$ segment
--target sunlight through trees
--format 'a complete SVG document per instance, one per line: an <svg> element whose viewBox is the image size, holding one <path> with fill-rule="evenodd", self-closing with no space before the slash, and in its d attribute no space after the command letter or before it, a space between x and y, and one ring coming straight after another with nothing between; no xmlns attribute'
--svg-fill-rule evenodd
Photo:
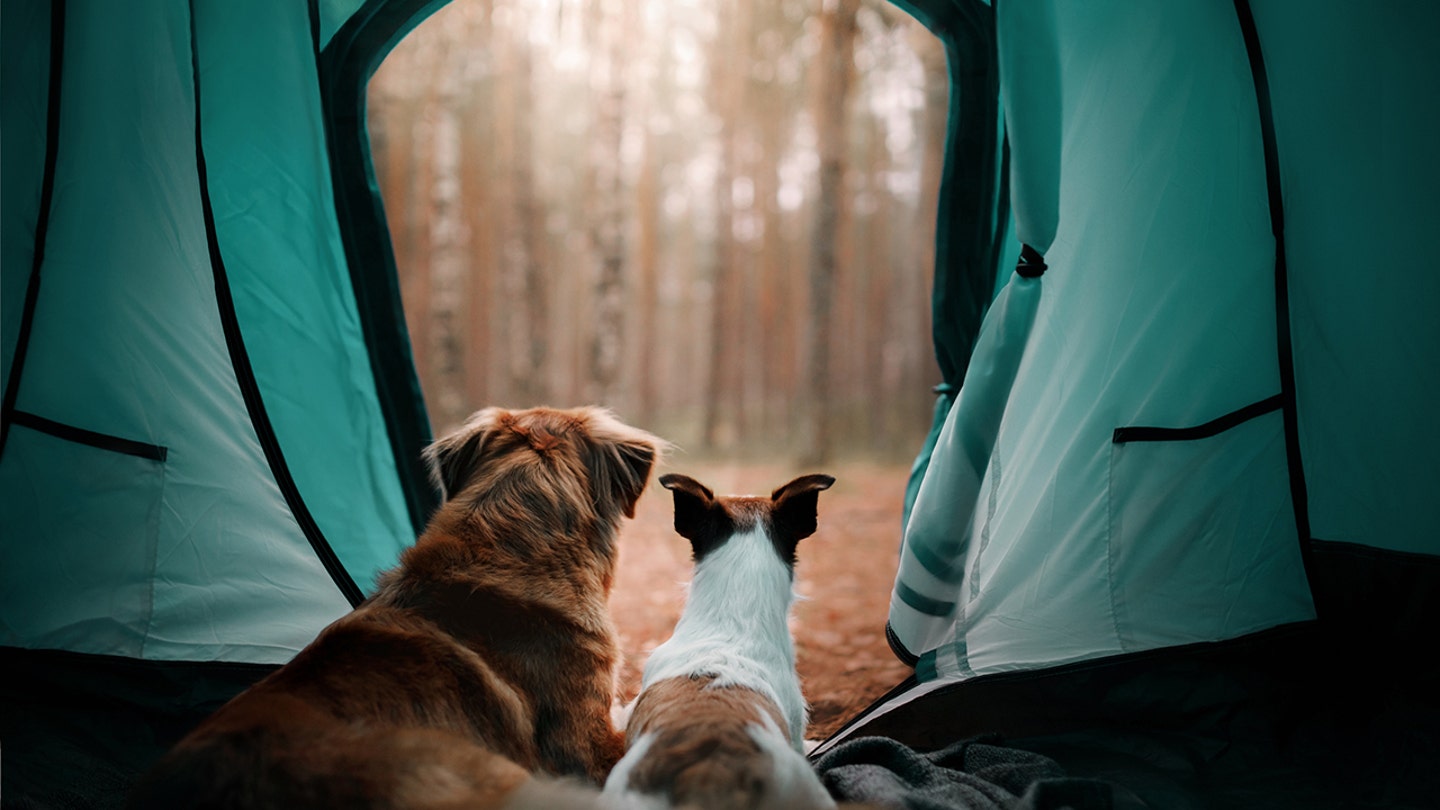
<svg viewBox="0 0 1440 810"><path fill-rule="evenodd" d="M370 85L368 114L375 164L394 244L414 353L434 428L441 431L481 405L602 403L692 449L788 455L814 461L839 452L909 458L924 437L937 376L929 339L929 289L947 98L942 45L912 18L880 0L490 0L454 0L408 36L381 65Z"/></svg>

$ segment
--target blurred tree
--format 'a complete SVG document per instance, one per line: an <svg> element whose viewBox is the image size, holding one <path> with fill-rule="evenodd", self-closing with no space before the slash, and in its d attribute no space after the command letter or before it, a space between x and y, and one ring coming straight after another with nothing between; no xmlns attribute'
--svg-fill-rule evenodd
<svg viewBox="0 0 1440 810"><path fill-rule="evenodd" d="M589 153L590 207L586 217L591 252L597 269L594 290L595 322L589 350L589 384L586 399L597 402L618 403L623 339L626 253L625 234L626 214L622 147L626 101L627 33L633 31L637 21L636 3L619 0L590 0L587 30L595 37L590 44L591 84L594 112Z"/></svg>
<svg viewBox="0 0 1440 810"><path fill-rule="evenodd" d="M832 346L836 327L832 319L842 218L845 214L846 118L854 59L854 47L859 0L819 0L820 40L814 101L819 166L818 187L811 231L808 270L810 301L804 344L806 375L801 433L805 438L801 459L811 466L825 462L832 449L835 417L830 402Z"/></svg>
<svg viewBox="0 0 1440 810"><path fill-rule="evenodd" d="M936 371L929 339L928 289L948 99L943 48L921 25L881 0L454 0L397 45L371 81L371 132L377 176L385 199L417 368L437 430L483 404L607 404L686 445L820 459L840 450L909 455L924 436Z"/></svg>
<svg viewBox="0 0 1440 810"><path fill-rule="evenodd" d="M735 227L734 206L736 179L736 119L744 98L744 82L730 66L733 60L744 60L747 47L749 0L715 0L716 33L707 59L710 105L717 120L716 166L713 179L714 230L710 277L711 313L709 336L708 376L704 400L702 443L708 449L719 447L722 418L734 415L733 400L740 382L737 368L738 272L733 235Z"/></svg>

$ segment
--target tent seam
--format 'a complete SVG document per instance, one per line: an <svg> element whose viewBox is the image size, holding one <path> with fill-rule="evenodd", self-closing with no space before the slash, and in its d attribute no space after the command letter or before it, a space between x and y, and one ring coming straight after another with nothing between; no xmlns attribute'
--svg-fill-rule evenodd
<svg viewBox="0 0 1440 810"><path fill-rule="evenodd" d="M1213 437L1260 417L1283 408L1283 396L1278 394L1250 404L1202 424L1189 427L1128 426L1117 427L1112 434L1112 444L1123 444L1135 442L1175 442L1200 440Z"/></svg>
<svg viewBox="0 0 1440 810"><path fill-rule="evenodd" d="M365 596L341 563L309 511L289 470L265 408L262 395L246 350L220 246L209 188L203 141L200 72L194 0L189 0L191 59L195 122L194 127L196 165L205 231L215 289L217 308L236 380L258 441L277 485L297 525L327 572L352 607L359 605Z"/></svg>
<svg viewBox="0 0 1440 810"><path fill-rule="evenodd" d="M1312 558L1307 486L1300 446L1294 358L1291 336L1283 193L1272 101L1263 52L1249 0L1233 0L1253 80L1262 142L1268 205L1275 250L1274 289L1276 316L1276 347L1285 442L1292 504L1303 566L1312 595L1315 590L1314 562Z"/></svg>
<svg viewBox="0 0 1440 810"><path fill-rule="evenodd" d="M1109 597L1111 626L1115 635L1115 643L1123 653L1132 651L1131 647L1127 645L1122 632L1120 616L1123 610L1123 599L1116 585L1116 574L1115 523L1118 512L1114 492L1114 476L1116 464L1116 454L1122 446L1118 446L1112 443L1108 456L1106 490L1107 520L1105 526L1106 552L1106 588Z"/></svg>
<svg viewBox="0 0 1440 810"><path fill-rule="evenodd" d="M84 445L97 449L164 463L168 456L168 448L164 445L142 442L86 429L48 419L29 412L16 409L10 414L13 423L64 441Z"/></svg>
<svg viewBox="0 0 1440 810"><path fill-rule="evenodd" d="M148 546L148 576L146 582L145 602L144 606L145 622L144 630L140 638L139 659L146 659L146 648L150 639L155 620L155 606L156 583L158 576L160 521L159 511L164 503L169 481L169 465L159 464L160 484L153 507L157 512L149 518L153 523L154 532L147 532Z"/></svg>
<svg viewBox="0 0 1440 810"><path fill-rule="evenodd" d="M369 0L320 48L317 22L315 59L323 109L323 120L335 215L375 389L413 529L421 532L430 512L438 505L438 494L431 486L419 452L431 437L398 290L393 251L381 199L370 168L364 140L365 84L374 68L367 63L416 18L429 13L446 0L409 0L382 14L380 1ZM368 227L357 227L357 220L364 218Z"/></svg>
<svg viewBox="0 0 1440 810"><path fill-rule="evenodd" d="M21 319L9 373L0 407L0 458L3 456L15 410L38 299L53 200L56 167L58 162L60 116L63 84L66 4L65 0L54 0L51 10L50 42L46 121L46 151L34 239L31 269L27 284Z"/></svg>

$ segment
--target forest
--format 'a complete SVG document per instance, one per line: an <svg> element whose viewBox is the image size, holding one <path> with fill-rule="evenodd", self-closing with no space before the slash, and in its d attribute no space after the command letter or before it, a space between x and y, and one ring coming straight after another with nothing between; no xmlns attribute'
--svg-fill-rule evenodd
<svg viewBox="0 0 1440 810"><path fill-rule="evenodd" d="M381 64L368 87L368 130L396 260L413 352L434 431L446 430L479 406L600 403L693 451L817 462L838 456L909 459L924 438L938 374L931 346L929 305L937 204L949 100L944 47L924 26L882 0L454 0L410 33Z"/></svg>

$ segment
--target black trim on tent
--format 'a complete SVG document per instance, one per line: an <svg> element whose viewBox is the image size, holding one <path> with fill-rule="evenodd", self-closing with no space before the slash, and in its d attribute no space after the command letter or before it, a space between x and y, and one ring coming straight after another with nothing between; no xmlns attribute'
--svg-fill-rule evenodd
<svg viewBox="0 0 1440 810"><path fill-rule="evenodd" d="M365 597L331 547L308 509L292 477L269 418L246 349L235 308L220 246L209 188L202 132L202 112L198 39L195 18L195 0L190 0L191 63L194 100L196 165L202 210L219 314L234 372L254 429L275 480L294 518L331 578L352 606L359 605Z"/></svg>
<svg viewBox="0 0 1440 810"><path fill-rule="evenodd" d="M993 235L1004 228L994 223L1001 184L995 166L1002 150L998 142L999 74L994 9L986 2L973 1L931 5L919 18L945 44L951 84L946 146L937 215L936 254L932 294L932 338L944 381L958 387L964 378L983 318L993 298L997 246Z"/></svg>
<svg viewBox="0 0 1440 810"><path fill-rule="evenodd" d="M806 757L813 762L823 756L825 748L832 744L831 740L844 739L854 727L869 720L868 714L875 709L884 706L894 699L915 688L920 683L916 675L910 674L844 723L829 737L819 742Z"/></svg>
<svg viewBox="0 0 1440 810"><path fill-rule="evenodd" d="M994 226L989 245L991 282L1000 278L1000 265L1005 253L1006 238L1012 215L1010 196L1010 170L1011 154L1007 131L1005 130L1002 117L1002 133L1000 141L1000 156L998 176L998 188L996 194Z"/></svg>
<svg viewBox="0 0 1440 810"><path fill-rule="evenodd" d="M885 637L888 645L893 654L905 665L914 668L921 658L906 648L895 633L889 621L885 623Z"/></svg>
<svg viewBox="0 0 1440 810"><path fill-rule="evenodd" d="M366 85L382 59L407 31L449 0L368 0L334 35L317 57L336 215L377 393L412 523L418 534L439 502L439 494L430 481L420 453L433 437L416 372L403 310L392 242L370 155L366 117Z"/></svg>
<svg viewBox="0 0 1440 810"><path fill-rule="evenodd" d="M1287 256L1285 234L1283 190L1270 89L1262 49L1249 0L1233 0L1253 78L1263 147L1269 212L1275 245L1275 293L1277 348L1285 438L1292 502L1304 566L1313 591L1314 573L1310 551L1311 529L1308 513L1308 494L1300 445L1294 362L1289 305Z"/></svg>
<svg viewBox="0 0 1440 810"><path fill-rule="evenodd" d="M909 12L943 43L947 58L950 87L947 131L936 224L936 249L932 296L932 339L943 380L957 390L964 377L980 326L992 299L1001 249L995 234L1004 234L1008 213L1008 166L997 130L999 111L999 72L994 9L983 0L892 0L893 4Z"/></svg>
<svg viewBox="0 0 1440 810"><path fill-rule="evenodd" d="M163 463L168 456L168 447L136 441L97 432L61 423L23 411L16 410L12 414L13 423L60 439L104 450L133 456Z"/></svg>
<svg viewBox="0 0 1440 810"><path fill-rule="evenodd" d="M1185 441L1209 438L1260 416L1281 409L1283 400L1279 394L1251 404L1200 425L1182 428L1175 428L1140 426L1130 426L1115 428L1111 442L1118 444L1133 442Z"/></svg>
<svg viewBox="0 0 1440 810"><path fill-rule="evenodd" d="M320 0L307 0L307 8L311 37L312 53L318 57L321 49L320 44L321 14L319 6Z"/></svg>
<svg viewBox="0 0 1440 810"><path fill-rule="evenodd" d="M942 380L938 386L931 430L917 456L906 485L903 519L907 520L941 425L963 381L983 319L993 299L1010 216L1008 142L1001 137L998 49L994 8L981 0L890 0L922 23L944 45L950 82L944 159L936 215L935 253L931 296L933 349Z"/></svg>
<svg viewBox="0 0 1440 810"><path fill-rule="evenodd" d="M243 686L250 685L279 669L281 665L241 661L153 659L59 649L34 649L0 645L0 660L11 666L4 667L7 672L36 669L69 671L79 682L113 684L114 678L95 678L97 669L137 676L139 690L148 695L153 693L153 681L157 678L166 678L168 674L181 677L181 683L188 681L198 673ZM204 697L205 690L199 688L190 694L171 696L171 702L178 705L190 701L215 704L216 708L239 692L226 687L218 696Z"/></svg>
<svg viewBox="0 0 1440 810"><path fill-rule="evenodd" d="M1147 696L1125 694L1095 687L1094 682L1108 682L1152 675L1166 669L1189 670L1207 667L1217 661L1242 662L1248 667L1256 660L1269 661L1268 671L1280 665L1300 666L1296 650L1309 649L1320 631L1316 623L1307 621L1272 628L1234 639L1194 643L1120 654L1039 669L987 674L940 686L906 704L878 713L890 703L921 684L913 674L850 719L811 753L812 760L859 730L860 736L887 736L917 748L930 750L976 734L998 733L1007 736L1053 732L1090 721L1101 713L1100 703L1111 699L1120 704ZM1142 713L1155 713L1153 705L1135 707ZM1077 700L1075 695L1092 695L1094 700Z"/></svg>
<svg viewBox="0 0 1440 810"><path fill-rule="evenodd" d="M37 214L31 270L27 284L23 311L9 373L0 407L0 455L3 455L10 426L16 415L15 409L38 298L50 216L53 200L54 183L59 147L59 134L64 55L66 0L54 0L51 9L48 91L46 123L46 151L39 206Z"/></svg>

